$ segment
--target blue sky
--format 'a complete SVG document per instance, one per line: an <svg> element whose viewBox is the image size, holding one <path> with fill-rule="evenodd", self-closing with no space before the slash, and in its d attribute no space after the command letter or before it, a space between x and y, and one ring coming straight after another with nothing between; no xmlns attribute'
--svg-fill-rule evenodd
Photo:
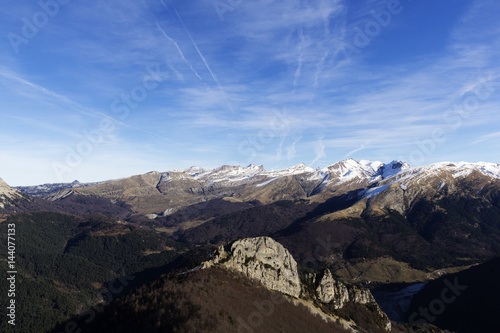
<svg viewBox="0 0 500 333"><path fill-rule="evenodd" d="M66 181L94 181L123 177L155 170L164 171L196 165L209 169L223 164L239 165L262 164L268 169L281 169L300 163L315 167L322 167L346 158L380 160L386 162L399 158L415 166L441 161L500 162L500 26L498 22L500 2L492 0L392 0L388 1L306 0L207 0L79 1L57 0L21 2L6 0L0 9L0 87L0 177L13 186Z"/></svg>

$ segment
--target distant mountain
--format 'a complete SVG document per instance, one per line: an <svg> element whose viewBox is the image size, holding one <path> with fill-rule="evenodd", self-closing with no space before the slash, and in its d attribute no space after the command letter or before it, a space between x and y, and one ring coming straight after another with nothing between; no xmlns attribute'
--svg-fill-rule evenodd
<svg viewBox="0 0 500 333"><path fill-rule="evenodd" d="M155 172L94 184L78 184L43 197L57 203L83 203L85 198L108 200L108 206L99 203L103 211L114 212L109 205L119 205L120 216L124 216L124 208L129 209L128 221L164 233L177 241L199 244L219 244L246 237L271 236L283 243L299 261L309 261L312 266L326 261L334 272L348 279L406 281L425 280L430 271L452 266L464 266L484 261L500 254L500 165L489 163L458 163L446 162L413 168L400 160L387 163L347 159L321 169L313 169L303 164L279 171L267 171L261 166L222 166L212 170L205 170L198 167L161 173ZM382 271L370 269L369 261L381 259ZM330 244L325 247L317 242L328 237ZM395 274L402 270L406 274Z"/></svg>
<svg viewBox="0 0 500 333"><path fill-rule="evenodd" d="M0 178L0 209L2 209L6 207L7 206L12 206L14 201L18 200L24 197L21 193L16 190L12 188Z"/></svg>
<svg viewBox="0 0 500 333"><path fill-rule="evenodd" d="M208 171L198 167L167 172L152 172L123 179L84 184L76 181L68 184L48 184L36 186L18 187L19 191L32 196L40 196L53 200L58 200L72 194L95 195L129 203L138 214L160 214L168 210L170 212L184 206L216 198L230 197L240 201L258 200L265 204L279 200L293 200L301 198L309 198L320 201L334 193L364 188L393 176L398 173L409 168L408 164L398 161L387 164L380 162L363 161L357 162L351 159L339 162L322 169L313 169L303 164L279 171L265 171L263 166L250 165L246 167L225 165Z"/></svg>
<svg viewBox="0 0 500 333"><path fill-rule="evenodd" d="M337 163L325 169L266 181L243 189L228 200L228 204L245 197L255 199L271 193L274 202L257 206L220 216L202 218L198 225L178 231L171 237L184 242L203 244L207 243L218 244L243 237L272 236L286 246L299 261L315 267L327 265L338 275L348 280L383 281L423 281L438 273L444 267L471 265L500 255L500 168L497 164L441 163L412 169L402 162L394 162L387 165L349 160ZM173 221L169 216L157 218L153 223L170 227ZM315 179L315 191L304 191L304 185L311 179ZM276 193L291 194L296 189L297 198L276 197Z"/></svg>
<svg viewBox="0 0 500 333"><path fill-rule="evenodd" d="M59 200L71 195L97 196L129 204L136 213L145 214L168 215L185 206L217 198L230 198L234 201L245 202L257 200L265 204L281 200L292 200L305 199L311 202L321 203L334 196L350 193L358 198L358 204L349 209L349 214L357 215L367 209L374 211L388 209L395 210L403 214L416 200L438 194L444 195L459 192L462 183L467 183L467 194L478 196L497 186L500 178L500 165L489 163L456 163L446 162L420 167L412 168L406 163L397 160L387 164L363 160L359 162L350 159L342 161L321 169L313 169L303 164L279 171L265 171L262 166L251 165L244 167L227 165L208 171L198 167L161 173L152 172L127 178L96 183L87 183L49 184L17 188L20 192L32 196L39 196L52 200ZM469 193L472 188L475 192Z"/></svg>
<svg viewBox="0 0 500 333"><path fill-rule="evenodd" d="M67 189L77 188L91 186L99 184L101 182L89 183L81 183L76 180L71 183L60 183L48 184L29 186L23 186L15 187L17 190L27 195L34 196L44 196L61 191Z"/></svg>

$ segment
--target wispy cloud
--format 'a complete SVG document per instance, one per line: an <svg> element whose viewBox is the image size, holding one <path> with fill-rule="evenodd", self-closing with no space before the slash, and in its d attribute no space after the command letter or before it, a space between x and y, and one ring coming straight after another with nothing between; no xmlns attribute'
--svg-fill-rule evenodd
<svg viewBox="0 0 500 333"><path fill-rule="evenodd" d="M26 80L10 72L0 69L0 76L5 78L16 82L22 85L30 88L37 92L39 92L43 95L51 98L68 105L75 107L75 110L83 115L91 117L100 119L104 118L109 119L123 126L129 127L122 122L113 118L106 114L92 108L87 107L65 96L52 91L46 88Z"/></svg>
<svg viewBox="0 0 500 333"><path fill-rule="evenodd" d="M308 165L312 167L313 166L319 161L322 159L327 157L327 153L326 155L325 150L326 147L323 142L323 137L320 137L314 144L314 148L315 156L314 158Z"/></svg>
<svg viewBox="0 0 500 333"><path fill-rule="evenodd" d="M202 80L201 76L198 73L193 67L191 63L186 59L182 51L176 42L170 37L167 34L159 24L160 23L156 22L156 25L158 29L165 37L169 41L175 46L184 62L188 65L191 70L195 75L197 77L201 80Z"/></svg>
<svg viewBox="0 0 500 333"><path fill-rule="evenodd" d="M212 78L217 85L222 94L227 106L228 106L229 110L234 114L234 111L220 82L215 74L210 67L206 59L203 55L188 29L187 28L183 20L175 8L174 7L174 11L178 19L189 38L196 50L199 56L202 60L206 68L210 74ZM162 4L168 9L168 8L162 0Z"/></svg>
<svg viewBox="0 0 500 333"><path fill-rule="evenodd" d="M404 11L393 19L369 45L347 59L344 47L352 46L357 27L362 28L373 19L370 12L384 9L386 2L366 0L356 1L337 0L243 1L220 20L211 0L188 3L180 1L111 1L90 6L72 1L25 49L22 57L15 57L6 52L1 53L0 81L6 85L0 100L0 113L17 117L1 124L4 135L14 138L13 145L26 146L21 137L33 137L23 125L32 129L48 144L62 135L76 141L82 130L92 130L101 118L116 118L116 104L130 111L110 140L90 157L87 172L93 172L106 152L119 159L129 156L150 161L163 170L175 160L178 168L189 164L216 165L231 161L269 163L271 169L311 160L310 165L321 166L349 156L378 159L405 156L420 142L430 139L435 129L446 132L445 151L471 156L493 156L479 144L498 139L498 131L493 125L499 122L500 40L496 14L500 6L496 1L472 1L466 5L462 2L449 11L457 18L437 20L432 14L444 5L433 2L403 2ZM0 26L5 31L12 31L32 7L19 4L1 10L8 14ZM491 83L492 93L469 112L463 112L464 101L473 96L486 80ZM151 65L161 67L162 82L155 88L144 91ZM443 35L433 49L435 35L425 33L424 19ZM61 158L61 145L47 152L54 159ZM239 146L244 142L255 154L242 154ZM446 153L441 151L428 159L438 159ZM410 29L414 34L410 43L406 35ZM418 45L418 54L407 51ZM429 12L425 18L415 13ZM136 163L142 169L145 163Z"/></svg>
<svg viewBox="0 0 500 333"><path fill-rule="evenodd" d="M481 136L471 143L471 145L475 145L483 142L500 139L500 132L496 132Z"/></svg>

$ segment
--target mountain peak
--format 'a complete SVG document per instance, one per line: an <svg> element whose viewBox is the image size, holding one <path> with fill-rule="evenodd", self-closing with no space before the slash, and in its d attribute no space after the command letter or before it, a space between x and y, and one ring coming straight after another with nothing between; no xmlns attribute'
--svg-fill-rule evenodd
<svg viewBox="0 0 500 333"><path fill-rule="evenodd" d="M280 292L284 294L298 298L301 293L301 285L296 262L288 250L279 243L269 237L257 237L237 240L226 250L224 246L220 246L213 258L209 261L204 263L202 267L207 268L219 263L231 270L240 272L253 279L259 279L262 284L269 288Z"/></svg>
<svg viewBox="0 0 500 333"><path fill-rule="evenodd" d="M3 187L8 186L6 182L1 178L0 179L0 187Z"/></svg>
<svg viewBox="0 0 500 333"><path fill-rule="evenodd" d="M1 178L0 179L0 195L9 195L13 193L17 193L17 191L12 188Z"/></svg>
<svg viewBox="0 0 500 333"><path fill-rule="evenodd" d="M4 208L6 204L7 206L11 200L16 198L20 198L21 194L16 190L12 188L4 181L0 177L0 208Z"/></svg>

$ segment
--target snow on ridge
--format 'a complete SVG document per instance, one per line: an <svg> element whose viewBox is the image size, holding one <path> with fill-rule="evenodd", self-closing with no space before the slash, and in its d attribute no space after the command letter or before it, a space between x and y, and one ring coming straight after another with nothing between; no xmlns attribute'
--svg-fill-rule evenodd
<svg viewBox="0 0 500 333"><path fill-rule="evenodd" d="M369 198L374 197L383 192L393 183L389 183L384 185L372 188L367 189L363 194L361 198Z"/></svg>
<svg viewBox="0 0 500 333"><path fill-rule="evenodd" d="M384 165L381 167L382 177L384 179L392 178L392 177L405 171L411 169L411 167L408 163L397 160L396 160Z"/></svg>
<svg viewBox="0 0 500 333"><path fill-rule="evenodd" d="M256 185L256 187L259 187L264 186L278 179L278 177L273 177L275 178L272 178L262 183Z"/></svg>
<svg viewBox="0 0 500 333"><path fill-rule="evenodd" d="M322 169L322 171L330 173L338 178L338 183L341 183L353 180L357 178L361 179L366 179L371 182L375 182L387 179L399 174L403 171L410 169L410 165L404 162L396 160L386 164L382 162L378 161L362 160L358 162L352 159L341 161Z"/></svg>
<svg viewBox="0 0 500 333"><path fill-rule="evenodd" d="M296 165L286 169L278 171L270 170L272 171L264 172L263 174L271 177L282 176L287 176L296 175L304 173L312 173L316 171L316 170L308 166L303 163Z"/></svg>
<svg viewBox="0 0 500 333"><path fill-rule="evenodd" d="M412 181L421 182L431 177L440 176L442 172L447 172L455 178L461 178L469 176L474 171L478 171L487 176L500 179L500 164L480 162L476 163L460 162L440 162L425 166L412 167L407 163L397 160L387 163L376 161L347 159L323 168L314 169L302 163L283 170L274 170L266 171L263 166L251 164L245 167L225 165L208 171L194 166L183 171L185 175L201 181L210 181L211 184L225 182L236 184L251 183L258 187L265 186L282 177L300 175L304 175L304 179L313 182L321 182L321 188L333 183L339 185L350 181L361 182L368 181L369 185L381 182L379 186L368 189L362 197L372 197L384 191L393 183L399 183L403 190L407 189ZM438 189L440 190L445 186L443 185ZM201 171L193 174L194 171Z"/></svg>
<svg viewBox="0 0 500 333"><path fill-rule="evenodd" d="M445 170L451 173L454 178L465 177L469 176L473 171L477 171L481 173L486 176L500 179L500 164L481 162L474 163L466 162L462 162L457 163L453 162L441 162L422 167L422 168L434 171L441 170Z"/></svg>
<svg viewBox="0 0 500 333"><path fill-rule="evenodd" d="M325 173L329 173L339 179L339 182L344 182L356 178L363 178L372 176L374 174L372 168L363 164L361 164L352 159L342 161L338 162L323 169ZM365 163L369 161L364 161Z"/></svg>
<svg viewBox="0 0 500 333"><path fill-rule="evenodd" d="M366 160L357 161L353 159L349 159L340 161L321 169L315 169L303 163L296 165L286 169L276 171L274 170L266 171L263 166L259 166L251 164L246 167L225 165L219 167L211 170L206 170L199 167L191 167L187 169L172 171L188 175L194 179L199 180L209 180L213 182L228 181L241 181L257 176L272 178L306 174L309 181L320 180L324 181L325 175L329 175L330 179L335 178L339 182L344 182L358 178L363 179L368 179L373 182L390 177L402 170L410 167L405 163L396 160L385 165L383 162Z"/></svg>
<svg viewBox="0 0 500 333"><path fill-rule="evenodd" d="M403 170L395 175L397 181L402 183L406 186L408 185L408 181L415 180L421 181L434 176L440 176L442 172L446 172L455 178L464 178L469 176L472 172L477 171L488 177L500 179L500 164L480 162L476 163L462 162L457 163L455 162L440 162L424 166L414 167Z"/></svg>
<svg viewBox="0 0 500 333"><path fill-rule="evenodd" d="M191 176L195 179L200 180L209 180L218 182L226 180L231 181L240 181L253 176L264 172L264 167L251 164L246 167L225 165L219 167L208 171L204 170L200 168L203 172L194 174Z"/></svg>

